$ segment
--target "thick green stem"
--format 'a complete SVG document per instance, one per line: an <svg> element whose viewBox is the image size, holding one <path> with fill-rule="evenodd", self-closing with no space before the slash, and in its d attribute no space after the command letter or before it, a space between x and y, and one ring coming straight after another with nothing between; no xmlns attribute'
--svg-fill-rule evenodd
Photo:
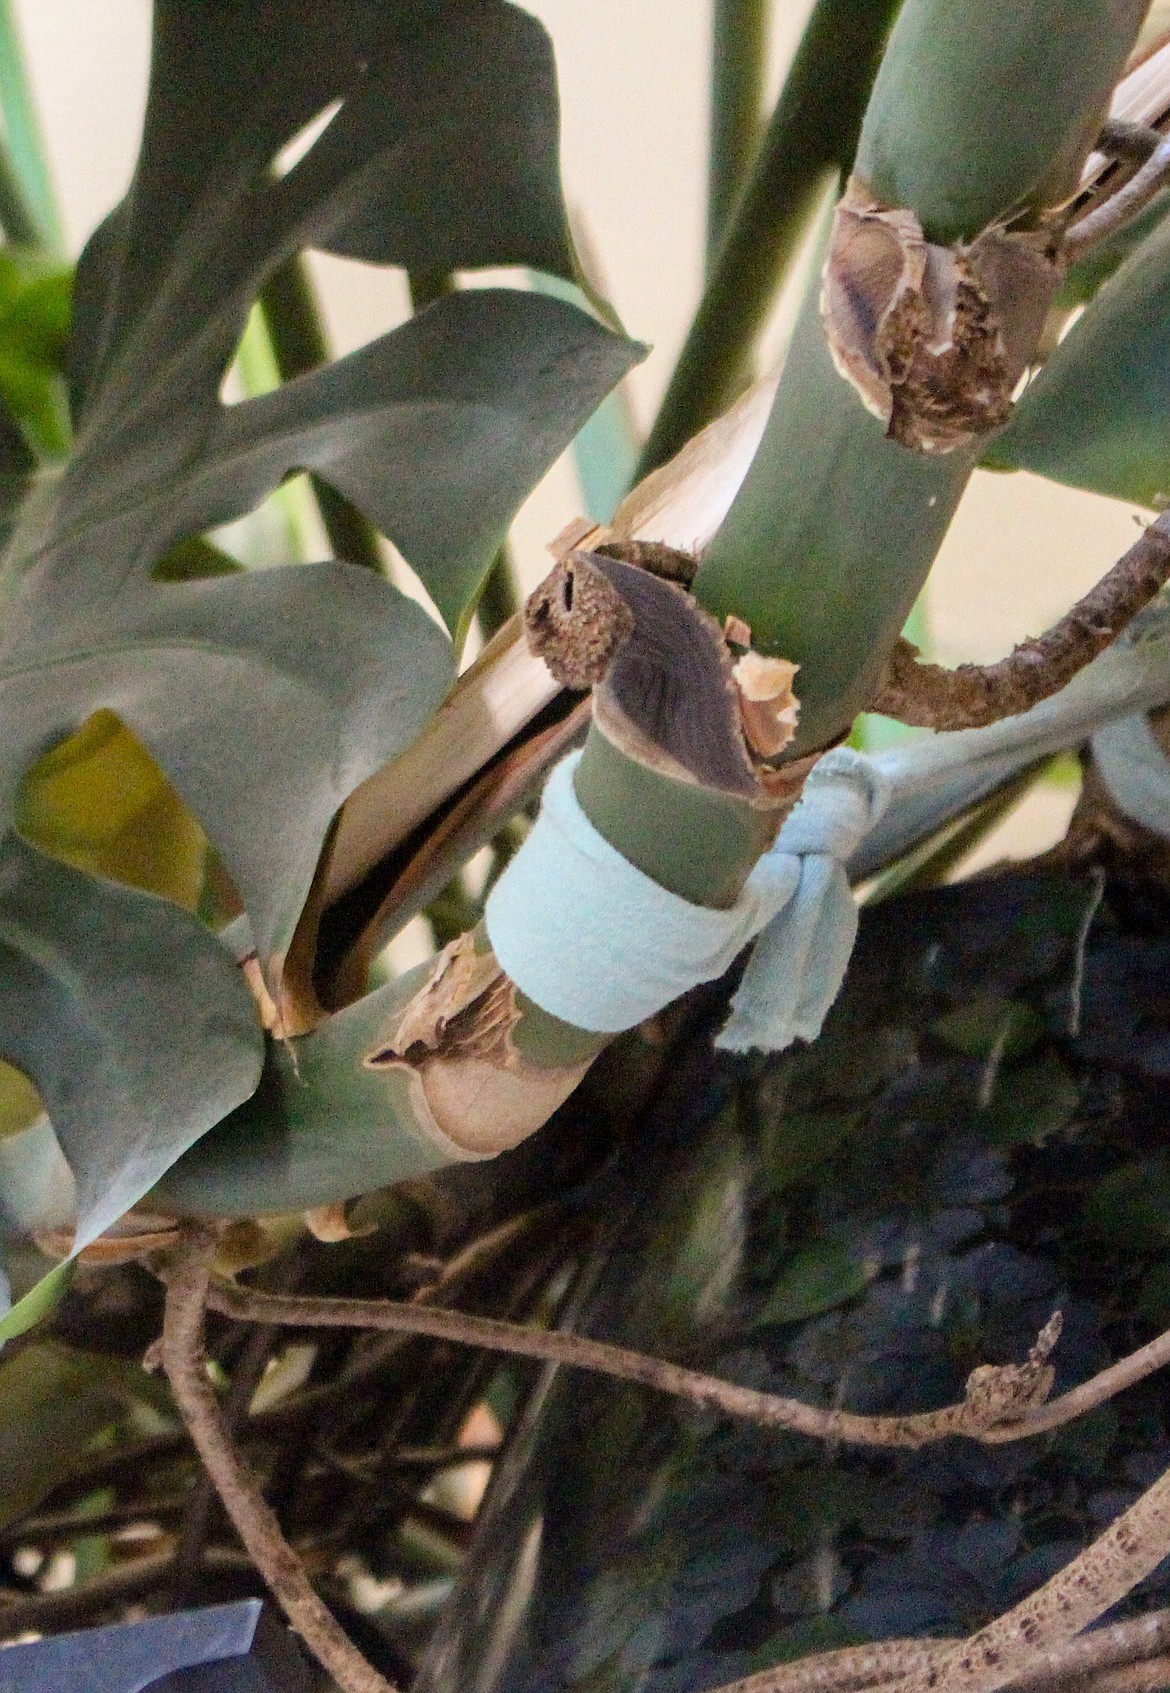
<svg viewBox="0 0 1170 1693"><path fill-rule="evenodd" d="M766 0L713 0L711 98L709 145L707 229L707 268L712 267L730 217L759 146L769 10Z"/></svg>
<svg viewBox="0 0 1170 1693"><path fill-rule="evenodd" d="M50 175L41 128L28 83L21 40L11 0L0 0L0 109L3 115L6 140L3 201L0 205L0 217L9 240L64 252L65 242L59 210Z"/></svg>
<svg viewBox="0 0 1170 1693"><path fill-rule="evenodd" d="M922 455L885 440L884 425L869 413L833 367L818 315L819 286L813 286L805 302L767 429L744 485L706 555L695 584L698 597L720 620L733 613L749 623L757 649L787 657L802 666L795 685L802 706L797 750L807 750L835 739L869 705L888 654L912 608L973 467L974 452Z"/></svg>
<svg viewBox="0 0 1170 1693"><path fill-rule="evenodd" d="M975 461L978 444L947 453L913 451L892 441L832 363L819 317L820 277L809 289L764 437L744 484L706 554L694 588L700 601L720 619L733 612L751 626L756 646L800 663L801 728L793 751L805 752L839 737L869 700L899 631L925 579ZM1142 0L1024 0L1005 11L976 0L906 0L876 80L855 166L881 201L913 211L931 236L950 240L1061 196L1090 142L1145 10Z"/></svg>
<svg viewBox="0 0 1170 1693"><path fill-rule="evenodd" d="M724 239L637 470L639 478L669 459L703 426L727 407L742 384L754 341L831 171L849 168L878 57L899 0L818 0Z"/></svg>
<svg viewBox="0 0 1170 1693"><path fill-rule="evenodd" d="M775 818L731 797L661 775L627 757L594 727L590 732L575 778L576 796L593 825L623 856L662 886L693 903L724 909L734 903L750 870L772 840Z"/></svg>
<svg viewBox="0 0 1170 1693"><path fill-rule="evenodd" d="M302 256L290 258L268 278L260 294L260 306L281 378L288 381L329 361L330 353L310 277ZM359 511L327 483L316 476L309 477L329 542L338 558L382 573L383 563L377 535Z"/></svg>
<svg viewBox="0 0 1170 1693"><path fill-rule="evenodd" d="M1060 204L1073 189L1148 7L1148 0L1030 0L1008 6L955 3L951 0L909 0L900 13L878 75L857 150L856 170L885 205L913 209L930 239L947 242L968 238L1008 216L1033 214Z"/></svg>
<svg viewBox="0 0 1170 1693"><path fill-rule="evenodd" d="M252 1216L331 1203L440 1169L461 1155L451 1142L434 1138L416 1076L405 1064L377 1060L407 1006L430 977L432 966L426 963L327 1019L318 1029L291 1042L271 1041L259 1090L179 1159L152 1192L150 1203L163 1210L209 1217ZM539 1093L543 1078L554 1077L547 1105L537 1109L530 1129L535 1130L576 1084L580 1073L612 1037L576 1029L518 996L519 1021L509 1031L509 1045ZM490 946L481 924L473 936L476 953L487 954ZM493 1080L485 1066L478 1074L478 1088L491 1092ZM517 1094L505 1090L500 1112L516 1107ZM557 1077L563 1069L568 1078L557 1096Z"/></svg>

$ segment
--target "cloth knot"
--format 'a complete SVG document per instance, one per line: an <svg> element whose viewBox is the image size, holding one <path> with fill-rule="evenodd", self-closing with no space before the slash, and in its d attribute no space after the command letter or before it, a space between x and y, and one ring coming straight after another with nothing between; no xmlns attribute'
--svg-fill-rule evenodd
<svg viewBox="0 0 1170 1693"><path fill-rule="evenodd" d="M844 865L889 805L891 782L867 756L845 747L828 752L814 767L806 781L802 797L783 826L775 844L749 877L748 888L772 884L790 889L786 897L776 901L759 936L717 1045L730 1051L780 1050L796 1039L814 1039L840 989L856 937L859 915Z"/></svg>
<svg viewBox="0 0 1170 1693"><path fill-rule="evenodd" d="M763 959L750 965L719 1043L741 1051L754 1044L777 1050L798 1036L812 1038L839 988L856 932L857 916L842 863L888 802L888 783L867 758L848 749L836 749L815 766L800 802L730 910L718 911L692 904L665 889L630 864L592 825L578 802L572 780L580 754L564 759L549 779L536 825L489 897L485 912L488 935L499 963L524 994L544 1009L579 1028L609 1033L633 1027L699 983L721 976L745 945L762 932Z"/></svg>
<svg viewBox="0 0 1170 1693"><path fill-rule="evenodd" d="M579 753L562 762L549 779L537 824L489 897L485 915L489 937L502 967L532 1001L579 1028L611 1033L633 1026L702 981L718 978L753 937L758 938L718 1044L732 1050L780 1050L798 1038L813 1040L839 990L856 935L858 916L850 885L900 856L1027 767L1090 738L1103 777L1127 813L1170 839L1170 764L1153 737L1144 713L1170 699L1170 600L1162 597L1139 616L1124 635L1053 696L1022 713L982 729L926 735L872 756L837 748L814 765L799 802L730 911L713 911L682 900L633 867L594 829L577 801L572 780Z"/></svg>
<svg viewBox="0 0 1170 1693"><path fill-rule="evenodd" d="M892 789L888 778L869 756L848 747L838 747L825 754L813 767L806 780L801 798L784 824L772 851L796 854L823 853L841 860L848 859L885 811Z"/></svg>

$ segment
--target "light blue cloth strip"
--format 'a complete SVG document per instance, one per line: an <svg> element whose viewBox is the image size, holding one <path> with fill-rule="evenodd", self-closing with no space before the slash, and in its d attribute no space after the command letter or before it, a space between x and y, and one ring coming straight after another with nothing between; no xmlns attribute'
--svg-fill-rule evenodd
<svg viewBox="0 0 1170 1693"><path fill-rule="evenodd" d="M534 1002L577 1027L608 1033L633 1026L700 982L718 977L753 936L760 935L718 1044L733 1050L781 1050L795 1039L814 1039L841 985L859 921L849 882L871 874L1030 765L1090 738L1122 808L1170 836L1170 767L1150 733L1143 713L1170 700L1170 605L1160 599L1061 692L1024 713L983 729L934 735L869 756L837 748L816 764L798 804L729 912L709 911L672 895L623 859L584 816L572 786L577 754L553 771L536 826L487 900L488 938L504 970Z"/></svg>
<svg viewBox="0 0 1170 1693"><path fill-rule="evenodd" d="M611 1033L634 1026L702 981L718 977L794 891L801 871L795 861L779 872L750 880L733 909L718 911L695 905L666 890L627 861L591 824L577 801L572 778L581 754L573 753L560 763L548 779L537 823L489 895L485 910L488 935L499 963L527 996L544 1009L582 1029Z"/></svg>
<svg viewBox="0 0 1170 1693"><path fill-rule="evenodd" d="M763 858L748 883L782 868L786 882L798 876L793 894L762 929L716 1045L731 1051L780 1050L796 1039L815 1039L841 985L857 933L858 913L844 864L884 813L892 796L889 781L871 759L848 748L837 748L818 761L806 781L801 800L785 822L772 849Z"/></svg>
<svg viewBox="0 0 1170 1693"><path fill-rule="evenodd" d="M750 940L767 928L767 944L747 972L722 1041L740 1048L767 1040L783 1044L818 1027L837 992L856 930L857 915L842 864L887 803L887 784L865 756L843 747L823 757L807 780L804 796L730 910L718 911L693 904L666 890L631 864L594 828L577 801L572 778L581 754L570 754L550 776L535 827L490 894L485 911L488 936L500 964L525 995L541 1007L579 1028L612 1034L647 1019L698 983L720 977ZM774 959L800 959L800 968L775 968Z"/></svg>

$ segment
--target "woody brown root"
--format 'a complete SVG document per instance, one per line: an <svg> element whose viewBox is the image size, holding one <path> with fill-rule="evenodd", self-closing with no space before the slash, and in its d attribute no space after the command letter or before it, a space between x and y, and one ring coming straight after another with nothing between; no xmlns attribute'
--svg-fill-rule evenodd
<svg viewBox="0 0 1170 1693"><path fill-rule="evenodd" d="M563 1332L550 1332L460 1313L381 1300L307 1299L260 1293L209 1279L212 1247L193 1230L194 1250L171 1283L167 1330L168 1366L198 1445L247 1544L273 1585L285 1573L267 1535L276 1525L263 1524L256 1551L232 1502L240 1494L239 1463L207 1443L208 1407L218 1412L202 1366L201 1333L203 1306L237 1318L289 1326L349 1326L414 1333L590 1369L675 1395L724 1414L833 1440L885 1446L914 1446L956 1434L978 1439L1020 1438L1073 1417L1165 1362L1170 1344L1166 1336L1048 1407L1043 1404L1052 1381L1049 1357L1059 1334L1059 1316L1050 1320L1022 1365L985 1366L972 1374L962 1403L917 1417L861 1417L747 1389L639 1353ZM1098 1637L1076 1638L1146 1575L1170 1549L1170 1481L1164 1476L1087 1549L1022 1603L965 1641L896 1643L784 1666L737 1685L733 1693L862 1693L992 1693L1000 1687L1069 1688L1078 1693L1152 1693L1169 1641L1139 1618L1106 1649ZM174 1348L188 1375L175 1374Z"/></svg>
<svg viewBox="0 0 1170 1693"><path fill-rule="evenodd" d="M1162 1610L1096 1630L1040 1656L1034 1668L1008 1683L1013 1693L1136 1693L1143 1689L1159 1689L1170 1684L1165 1678L1170 1640L1170 1611ZM929 1672L961 1643L953 1640L901 1639L819 1653L768 1669L717 1689L715 1693L861 1693L895 1693L909 1674Z"/></svg>
<svg viewBox="0 0 1170 1693"><path fill-rule="evenodd" d="M954 1644L938 1662L914 1669L898 1683L899 1693L994 1693L1041 1668L1051 1654L1064 1648L1151 1573L1170 1549L1170 1475L1168 1471L1081 1553L1026 1598L966 1640Z"/></svg>
<svg viewBox="0 0 1170 1693"><path fill-rule="evenodd" d="M871 709L910 725L949 731L983 726L1023 712L1061 689L1115 639L1170 578L1170 514L1164 514L1147 527L1137 542L1063 618L1044 634L1021 643L1006 658L989 665L962 664L954 669L918 660L916 649L904 639L896 646Z"/></svg>
<svg viewBox="0 0 1170 1693"><path fill-rule="evenodd" d="M204 1338L204 1316L218 1237L214 1230L195 1224L186 1227L166 1273L167 1295L161 1353L163 1365L192 1440L247 1551L298 1633L344 1693L395 1693L395 1688L358 1652L314 1590L303 1563L285 1537L256 1480L237 1449L208 1378Z"/></svg>
<svg viewBox="0 0 1170 1693"><path fill-rule="evenodd" d="M1052 1370L1048 1360L1060 1333L1059 1312L1049 1320L1023 1364L979 1366L969 1378L964 1400L935 1411L903 1416L867 1416L813 1406L785 1396L763 1393L626 1348L567 1333L548 1331L456 1311L385 1300L303 1298L269 1294L215 1280L207 1290L208 1308L235 1318L296 1327L350 1327L424 1335L499 1352L560 1363L635 1382L729 1416L822 1439L871 1446L915 1448L955 1434L981 1440L991 1428L1028 1430L1027 1419L1033 1408L1042 1405L1051 1386Z"/></svg>

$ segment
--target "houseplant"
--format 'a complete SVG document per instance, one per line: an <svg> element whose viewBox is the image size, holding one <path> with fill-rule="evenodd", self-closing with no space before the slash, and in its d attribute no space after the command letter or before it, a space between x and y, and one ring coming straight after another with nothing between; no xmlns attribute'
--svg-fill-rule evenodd
<svg viewBox="0 0 1170 1693"><path fill-rule="evenodd" d="M450 1360L419 1389L417 1352L329 1344L314 1354L308 1396L394 1380L404 1422L372 1453L320 1430L296 1556L247 1477L201 1363L204 1304L232 1319L451 1327L426 1309L469 1285L503 1313L573 1321L619 1247L588 1235L592 1206L614 1213L604 1171L670 1102L669 1075L708 1053L710 1030L694 1000L640 1037L612 1042L715 968L623 1002L628 980L674 965L665 926L617 924L525 843L484 925L451 875L486 840L501 869L547 768L583 735L573 818L692 914L730 911L814 768L866 781L877 765L820 762L870 703L945 731L1012 718L1051 695L1057 734L898 837L895 781L884 865L960 819L977 828L1005 782L1095 728L1164 702L1157 618L1111 669L1086 669L1166 579L1170 546L1156 521L1085 606L999 667L948 674L916 665L898 638L975 462L1024 465L1151 504L1161 488L1162 149L1156 127L1101 128L1146 8L1120 1L1018 7L1011 20L941 0L817 7L753 169L736 196L756 69L726 53L715 179L726 225L703 307L641 467L648 473L611 521L562 538L556 574L529 606L530 653L512 619L454 692L455 656L489 581L498 608L506 526L525 493L640 353L579 275L557 182L555 74L544 32L518 7L481 0L426 8L233 5L209 19L160 3L142 155L131 191L81 257L65 337L64 286L27 173L11 166L5 673L10 708L3 1043L19 1074L8 1078L4 1205L17 1236L121 1267L65 1290L73 1257L39 1280L13 1258L27 1288L5 1320L13 1548L81 1538L101 1572L65 1600L30 1594L9 1624L102 1614L102 1604L202 1591L216 1570L212 1492L179 1498L179 1408L255 1558L343 1686L381 1685L323 1607L310 1572L352 1610L344 1572L451 1575L459 1519L400 1478L438 1465L480 1402L519 1437L542 1413L527 1377ZM673 1351L736 1281L718 1204L742 1141L700 1112L695 1183L665 1159L636 1227L714 1259L636 1339ZM402 328L347 359L325 363L297 255L310 246L406 268L420 309ZM764 1253L766 1327L811 1322L887 1284L893 1262L850 1252L822 1217ZM310 470L337 562L247 572L208 537L298 470ZM847 180L780 377L686 445L744 386L753 332L835 169ZM1052 945L1075 977L1104 895L1099 841L1127 844L1109 785L1079 843ZM1052 1060L1027 1086L1074 1087L1008 993L979 1024L940 1037L996 1083L1004 1059ZM391 928L424 906L451 937L437 964L371 989L370 960ZM1129 1561L1050 1633L1010 1620L1035 1650L1062 1647L1159 1560L1157 1530L1144 1523ZM798 1160L785 1135L853 1150L862 1115L815 1100L795 1125L774 1109L751 1156ZM256 301L280 386L225 406L219 388ZM229 1420L242 1419L277 1340L217 1329ZM249 1270L304 1296L420 1291L409 1311L273 1304L229 1281ZM1025 1366L997 1356L991 1428L1039 1396L1055 1329ZM530 289L451 289L447 276L507 262L577 284L573 302ZM445 620L443 633L385 580L371 522L402 547ZM163 1360L175 1399L129 1361L158 1326L154 1273L170 1288ZM110 1550L119 1524L164 1520L153 1565ZM88 1503L62 1530L26 1522L56 1486ZM658 1665L616 1649L581 1661L618 1679ZM1089 209L1081 175L1097 143L1116 164ZM135 1496L145 1440L171 1492ZM551 1340L463 1328L463 1337L556 1353ZM978 1685L999 1685L1021 1667L999 1641ZM832 951L843 964L849 910L837 868ZM811 1036L833 979L784 1025ZM740 1071L745 1099L764 1098L775 1072ZM593 1091L531 1141L591 1070ZM607 971L578 966L599 934L611 949ZM766 1566L736 1573L742 1611ZM929 1674L972 1679L959 1651ZM579 1112L609 1125L583 1147ZM720 14L735 41L748 11ZM779 937L779 979L798 979Z"/></svg>

